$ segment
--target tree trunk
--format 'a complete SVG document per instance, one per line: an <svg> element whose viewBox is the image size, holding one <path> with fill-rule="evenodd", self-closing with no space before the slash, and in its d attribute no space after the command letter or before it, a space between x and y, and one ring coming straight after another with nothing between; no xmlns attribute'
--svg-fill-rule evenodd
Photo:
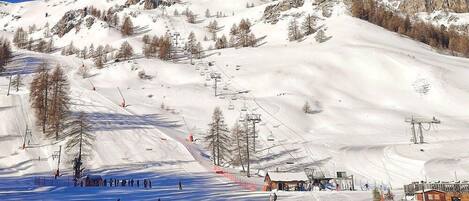
<svg viewBox="0 0 469 201"><path fill-rule="evenodd" d="M220 163L220 143L219 139L220 131L220 127L219 122L217 122L216 133L216 137L217 153L217 164L219 167Z"/></svg>
<svg viewBox="0 0 469 201"><path fill-rule="evenodd" d="M46 127L47 113L48 107L47 109L48 103L47 105L48 101L48 74L46 70L45 79L45 96L43 105L44 107L44 112L42 122L43 120L43 133L47 132L46 131Z"/></svg>

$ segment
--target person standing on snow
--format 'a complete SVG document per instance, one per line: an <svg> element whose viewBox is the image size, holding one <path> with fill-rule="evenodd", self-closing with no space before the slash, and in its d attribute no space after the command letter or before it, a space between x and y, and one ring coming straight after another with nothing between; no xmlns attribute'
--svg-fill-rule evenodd
<svg viewBox="0 0 469 201"><path fill-rule="evenodd" d="M182 190L182 183L179 179L178 187L179 185L179 190Z"/></svg>

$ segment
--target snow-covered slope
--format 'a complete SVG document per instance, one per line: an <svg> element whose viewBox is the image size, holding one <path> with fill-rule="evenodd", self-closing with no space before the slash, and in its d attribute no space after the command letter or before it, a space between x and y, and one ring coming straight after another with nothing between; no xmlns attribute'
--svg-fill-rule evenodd
<svg viewBox="0 0 469 201"><path fill-rule="evenodd" d="M64 57L57 54L43 55L20 50L19 54L43 59L66 66L72 85L73 111L84 110L96 123L97 142L90 167L99 170L112 167L131 172L134 168L143 166L145 170L167 172L173 168L180 172L208 174L206 168L181 142L190 131L200 140L204 135L214 107L220 105L230 126L245 114L242 108L246 106L249 112L261 114L262 121L259 125L259 144L253 167L261 173L270 170L302 170L314 167L331 174L336 171L345 171L355 176L357 184L381 184L399 188L404 184L425 179L430 181L447 180L469 180L468 152L464 151L469 139L467 135L469 113L463 109L469 105L468 59L449 56L439 53L427 46L357 19L350 17L342 3L334 4L331 18L322 17L320 9L314 7L311 0L306 0L303 7L283 12L280 21L275 24L264 23L261 19L266 6L273 3L262 1L224 1L192 0L164 9L142 10L140 5L131 6L120 12L120 17L135 11L139 14L133 18L135 26L147 27L148 34L180 33L183 41L192 30L206 48L214 43L202 40L207 33L205 27L211 21L216 19L223 28L218 35L228 35L230 26L247 17L254 25L252 29L257 37L264 37L259 47L206 51L207 57L191 65L187 62L166 62L156 59L136 59L132 61L107 64L103 70L92 69L94 76L84 79L74 74L80 65L94 66L91 60L83 61L72 56ZM76 9L91 5L101 8L122 5L124 1L62 1L50 0L8 5L0 9L8 14L0 19L0 26L6 30L0 34L10 37L15 28L35 24L39 27L47 23L54 25L67 10ZM55 44L61 48L72 41L79 47L111 44L115 49L124 41L129 41L137 53L141 55L141 35L124 38L114 28L104 28L97 22L91 28L72 31L61 38L55 37ZM43 172L53 170L54 161L50 159L37 170L36 162L19 163L23 161L37 157L36 152L52 153L53 145L34 149L35 154L19 150L11 151L21 140L18 134L1 134L12 143L0 149L2 155L0 168L18 166L24 170L3 171L6 176ZM317 43L311 35L300 42L288 42L287 37L287 23L298 13L300 22L309 13L320 16L320 24L331 39L324 43ZM404 118L412 116L435 117L441 120L441 124L425 132L426 145L415 145L410 143L411 131ZM209 72L221 73L222 94L248 90L249 93L221 99L213 96L213 80L205 78ZM27 111L27 89L4 101L5 112L20 119L24 118L18 109L12 109L18 100L24 100L23 107ZM184 17L171 15L176 8L180 12L187 8L198 14L200 23L188 24ZM12 126L16 120L7 117L0 126L5 133L18 132L25 125ZM220 10L228 15L224 18L204 18L204 12L208 7L213 14ZM130 106L124 109L118 106L121 101L116 87L122 88L126 101ZM314 114L304 114L301 109L305 101L313 105ZM140 80L137 74L143 69L153 80ZM256 4L254 8L245 8L247 2ZM91 91L90 80L98 90ZM201 64L212 61L214 66ZM45 12L51 13L50 17L44 17ZM256 178L257 183L262 183L262 178ZM197 140L198 148L204 146ZM235 109L229 110L231 103Z"/></svg>

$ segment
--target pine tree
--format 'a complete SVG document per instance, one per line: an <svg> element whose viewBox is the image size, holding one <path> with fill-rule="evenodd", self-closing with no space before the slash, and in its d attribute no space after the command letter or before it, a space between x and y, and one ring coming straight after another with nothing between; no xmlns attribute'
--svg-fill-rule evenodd
<svg viewBox="0 0 469 201"><path fill-rule="evenodd" d="M229 151L229 147L228 143L229 137L228 135L229 131L226 124L225 125L224 118L222 112L219 107L216 107L213 113L212 117L212 121L209 125L209 129L207 134L204 138L209 148L212 150L212 154L214 165L220 165L222 161L228 159Z"/></svg>
<svg viewBox="0 0 469 201"><path fill-rule="evenodd" d="M132 58L133 54L134 54L132 46L126 41L122 43L120 49L119 48L118 58L124 59L127 60L131 58Z"/></svg>
<svg viewBox="0 0 469 201"><path fill-rule="evenodd" d="M42 127L43 133L46 133L47 120L48 114L48 107L49 97L48 99L50 83L47 65L46 63L42 63L37 69L36 73L31 83L30 101L33 109L34 109L37 120L37 125Z"/></svg>
<svg viewBox="0 0 469 201"><path fill-rule="evenodd" d="M203 55L203 48L200 42L198 42L196 46L196 53L197 59L201 59Z"/></svg>
<svg viewBox="0 0 469 201"><path fill-rule="evenodd" d="M223 36L221 37L216 40L215 47L217 49L221 49L226 48L228 47L228 43L227 39L225 35L221 35Z"/></svg>
<svg viewBox="0 0 469 201"><path fill-rule="evenodd" d="M53 45L53 38L51 37L45 46L44 51L46 53L51 53L54 48Z"/></svg>
<svg viewBox="0 0 469 201"><path fill-rule="evenodd" d="M196 15L192 13L194 12L190 11L186 14L187 19L186 17L186 19L188 23L194 24L196 21Z"/></svg>
<svg viewBox="0 0 469 201"><path fill-rule="evenodd" d="M160 46L158 54L158 57L163 60L167 60L171 59L171 51L172 45L171 40L169 36L165 36L161 38L160 39L159 46Z"/></svg>
<svg viewBox="0 0 469 201"><path fill-rule="evenodd" d="M352 6L351 11L352 9L352 15L355 17L363 19L366 17L365 12L365 8L363 0L356 0L352 1Z"/></svg>
<svg viewBox="0 0 469 201"><path fill-rule="evenodd" d="M103 57L106 57L104 56L98 56L94 58L94 63L96 67L96 68L101 69L103 68L104 64Z"/></svg>
<svg viewBox="0 0 469 201"><path fill-rule="evenodd" d="M42 39L40 39L37 45L36 44L36 48L35 51L43 53L44 52L45 52L46 45L47 45L45 41Z"/></svg>
<svg viewBox="0 0 469 201"><path fill-rule="evenodd" d="M89 51L88 56L88 57L93 58L95 54L94 45L95 44L91 44L88 51Z"/></svg>
<svg viewBox="0 0 469 201"><path fill-rule="evenodd" d="M63 70L60 66L57 66L52 73L50 79L50 104L48 104L48 119L47 123L49 127L48 136L53 136L54 134L57 141L59 138L59 133L64 130L65 120L68 116L69 112L70 99L69 94L69 83L65 74Z"/></svg>
<svg viewBox="0 0 469 201"><path fill-rule="evenodd" d="M82 64L79 68L77 72L77 74L82 76L82 78L86 78L88 77L89 69L86 65Z"/></svg>
<svg viewBox="0 0 469 201"><path fill-rule="evenodd" d="M20 87L23 86L24 86L21 76L20 72L19 74L18 72L13 79L11 84L12 86L12 87L16 88L16 92L18 92Z"/></svg>
<svg viewBox="0 0 469 201"><path fill-rule="evenodd" d="M144 8L149 10L152 9L156 8L157 6L154 1L155 0L145 0L144 3Z"/></svg>
<svg viewBox="0 0 469 201"><path fill-rule="evenodd" d="M149 44L151 42L150 37L149 35L145 34L142 38L142 42L145 44Z"/></svg>
<svg viewBox="0 0 469 201"><path fill-rule="evenodd" d="M83 59L87 59L88 57L88 49L86 45L82 50L81 52L81 56Z"/></svg>
<svg viewBox="0 0 469 201"><path fill-rule="evenodd" d="M315 39L318 43L322 43L327 41L329 39L326 35L324 31L322 29L318 31L315 37Z"/></svg>
<svg viewBox="0 0 469 201"><path fill-rule="evenodd" d="M312 112L311 106L310 106L309 102L306 101L302 109L304 113L308 114Z"/></svg>
<svg viewBox="0 0 469 201"><path fill-rule="evenodd" d="M124 18L124 22L121 28L121 31L122 35L126 36L130 36L133 35L134 31L133 24L131 18L127 16L127 17Z"/></svg>
<svg viewBox="0 0 469 201"><path fill-rule="evenodd" d="M237 123L235 123L231 131L230 141L234 144L231 145L231 152L233 163L233 165L241 165L243 172L245 171L245 166L244 168L246 157L244 140L246 137L247 133L248 132L242 128L245 128Z"/></svg>
<svg viewBox="0 0 469 201"><path fill-rule="evenodd" d="M17 29L14 34L13 43L19 48L25 48L27 44L28 38L28 33L25 31L21 27Z"/></svg>
<svg viewBox="0 0 469 201"><path fill-rule="evenodd" d="M296 19L294 19L290 21L288 29L288 37L290 41L293 41L301 39L303 36L298 25L298 23Z"/></svg>
<svg viewBox="0 0 469 201"><path fill-rule="evenodd" d="M45 39L46 38L51 37L50 28L49 27L49 23L47 22L44 27L43 30L44 28L43 34Z"/></svg>
<svg viewBox="0 0 469 201"><path fill-rule="evenodd" d="M33 42L34 42L32 38L29 38L28 43L27 41L26 47L23 48L27 48L25 49L32 51L33 47Z"/></svg>
<svg viewBox="0 0 469 201"><path fill-rule="evenodd" d="M65 135L69 137L65 148L67 153L73 157L75 157L73 163L74 161L74 168L75 172L74 174L75 180L81 177L81 174L83 170L82 166L83 162L83 159L87 159L83 156L89 155L91 152L93 144L95 140L95 136L91 133L92 129L91 125L86 116L82 111L75 117L70 118L67 122L65 131Z"/></svg>
<svg viewBox="0 0 469 201"><path fill-rule="evenodd" d="M197 56L198 52L197 47L197 40L195 34L192 32L191 32L188 37L187 46L187 50L189 51L190 55L191 63L194 56Z"/></svg>
<svg viewBox="0 0 469 201"><path fill-rule="evenodd" d="M316 31L316 18L310 14L307 15L303 23L302 24L302 28L304 35L310 35L315 33Z"/></svg>
<svg viewBox="0 0 469 201"><path fill-rule="evenodd" d="M372 192L373 200L374 201L380 201L381 199L381 195L380 191L376 188L375 189L374 188Z"/></svg>
<svg viewBox="0 0 469 201"><path fill-rule="evenodd" d="M5 67L13 56L10 45L10 43L7 39L1 38L0 39L0 72L3 72L4 70L4 65Z"/></svg>

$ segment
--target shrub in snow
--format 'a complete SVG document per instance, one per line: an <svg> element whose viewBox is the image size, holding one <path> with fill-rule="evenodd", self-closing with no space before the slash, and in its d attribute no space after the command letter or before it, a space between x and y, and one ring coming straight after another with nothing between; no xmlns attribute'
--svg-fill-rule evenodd
<svg viewBox="0 0 469 201"><path fill-rule="evenodd" d="M322 29L318 31L315 37L315 39L318 43L322 43L327 41L333 37L331 36L332 37L327 37L324 30L322 30Z"/></svg>
<svg viewBox="0 0 469 201"><path fill-rule="evenodd" d="M138 77L143 80L151 80L153 77L151 75L147 75L144 70L138 72Z"/></svg>

